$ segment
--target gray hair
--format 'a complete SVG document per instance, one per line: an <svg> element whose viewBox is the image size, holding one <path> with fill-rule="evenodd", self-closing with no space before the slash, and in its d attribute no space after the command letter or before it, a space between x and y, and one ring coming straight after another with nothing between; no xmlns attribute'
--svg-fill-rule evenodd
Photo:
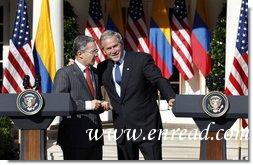
<svg viewBox="0 0 253 165"><path fill-rule="evenodd" d="M77 36L74 40L73 47L73 52L75 56L78 52L83 51L84 51L88 43L93 42L95 42L95 40L91 37L83 35L81 35Z"/></svg>
<svg viewBox="0 0 253 165"><path fill-rule="evenodd" d="M100 38L100 44L103 48L102 43L103 41L109 38L112 38L114 36L119 40L117 41L123 45L124 44L121 34L117 32L111 30L107 30L103 32Z"/></svg>

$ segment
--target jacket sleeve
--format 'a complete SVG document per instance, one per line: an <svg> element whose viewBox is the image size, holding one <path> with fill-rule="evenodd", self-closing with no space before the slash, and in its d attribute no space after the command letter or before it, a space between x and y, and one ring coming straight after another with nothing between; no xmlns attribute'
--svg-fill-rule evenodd
<svg viewBox="0 0 253 165"><path fill-rule="evenodd" d="M155 84L159 91L161 92L162 98L164 98L167 100L168 100L175 97L175 93L172 88L170 83L169 80L163 77L160 70L155 64L153 59L151 55L147 54L144 54L143 57L144 58L143 63L143 72L145 77L153 84Z"/></svg>

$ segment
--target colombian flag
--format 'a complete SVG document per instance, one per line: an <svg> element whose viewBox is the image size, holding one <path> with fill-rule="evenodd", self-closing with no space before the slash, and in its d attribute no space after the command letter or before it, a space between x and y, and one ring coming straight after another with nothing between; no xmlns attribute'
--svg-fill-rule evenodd
<svg viewBox="0 0 253 165"><path fill-rule="evenodd" d="M163 1L164 0L156 0L153 7L150 23L150 42L149 44L150 52L153 58L157 65L161 70L162 73L165 78L169 78L172 74L173 73L172 66L173 65L172 60L171 36L170 25L168 12Z"/></svg>
<svg viewBox="0 0 253 165"><path fill-rule="evenodd" d="M106 30L112 30L118 32L123 36L124 36L123 19L121 8L121 4L120 0L111 0L109 14L106 26Z"/></svg>
<svg viewBox="0 0 253 165"><path fill-rule="evenodd" d="M208 53L210 46L210 35L211 35L208 29L207 14L206 1L204 0L197 0L197 4L195 14L192 32L191 38L192 42L192 47L193 61L197 67L202 73L205 77L210 73L211 69L211 60L208 54Z"/></svg>
<svg viewBox="0 0 253 165"><path fill-rule="evenodd" d="M56 72L55 52L54 47L53 38L51 29L50 18L49 4L48 0L42 0L41 11L39 20L38 27L35 39L34 52L35 64L37 72L40 75L41 79L41 91L42 93L46 93L51 92L53 80Z"/></svg>

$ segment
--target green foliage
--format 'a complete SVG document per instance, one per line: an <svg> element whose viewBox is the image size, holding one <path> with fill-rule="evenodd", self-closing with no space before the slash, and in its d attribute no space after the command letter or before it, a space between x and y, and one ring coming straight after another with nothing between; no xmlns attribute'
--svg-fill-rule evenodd
<svg viewBox="0 0 253 165"><path fill-rule="evenodd" d="M0 159L7 159L5 160L17 159L17 153L15 153L14 144L14 138L13 138L11 129L12 127L11 121L6 117L0 117Z"/></svg>
<svg viewBox="0 0 253 165"><path fill-rule="evenodd" d="M219 16L216 25L215 30L213 31L211 44L210 47L210 53L212 61L212 70L210 74L207 78L207 86L210 92L211 91L217 91L224 92L225 76L225 53L226 33L226 4L224 4L223 7L222 11Z"/></svg>
<svg viewBox="0 0 253 165"><path fill-rule="evenodd" d="M77 16L74 12L73 8L69 2L65 0L64 1L64 62L65 66L68 62L68 59L72 58L73 54L72 48L73 42L76 36L80 34L78 28L78 26L76 20Z"/></svg>

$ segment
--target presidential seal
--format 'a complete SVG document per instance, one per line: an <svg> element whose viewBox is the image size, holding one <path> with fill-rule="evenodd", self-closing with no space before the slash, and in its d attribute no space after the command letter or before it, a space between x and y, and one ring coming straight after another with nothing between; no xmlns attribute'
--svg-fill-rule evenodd
<svg viewBox="0 0 253 165"><path fill-rule="evenodd" d="M224 115L227 111L229 107L229 103L227 98L223 93L216 91L214 91L209 93L203 98L202 103L202 107L205 113L210 116L213 117L220 117Z"/></svg>
<svg viewBox="0 0 253 165"><path fill-rule="evenodd" d="M39 112L42 108L44 102L42 96L36 91L32 89L28 89L22 92L18 95L16 103L17 103L17 107L19 111L26 115L33 115Z"/></svg>

